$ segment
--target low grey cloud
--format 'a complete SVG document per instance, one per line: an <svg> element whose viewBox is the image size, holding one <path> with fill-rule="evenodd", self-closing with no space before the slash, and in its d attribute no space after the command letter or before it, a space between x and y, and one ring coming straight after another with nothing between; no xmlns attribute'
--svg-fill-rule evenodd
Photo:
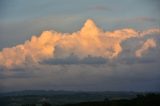
<svg viewBox="0 0 160 106"><path fill-rule="evenodd" d="M61 58L49 59L42 62L42 64L49 64L56 65L61 64L61 65L65 64L63 65L67 64L65 65L78 64L91 64L89 65L96 64L105 64L107 61L107 59L100 57L95 57L89 56L82 59L78 58L77 56L71 55L70 56L65 58Z"/></svg>
<svg viewBox="0 0 160 106"><path fill-rule="evenodd" d="M155 62L139 62L141 63L135 62L134 64L130 64L122 62L108 62L110 63L95 65L81 64L59 65L52 65L42 64L35 67L33 67L29 69L24 69L25 72L19 72L12 74L12 77L8 78L4 78L0 79L0 82L3 86L3 91L8 90L15 89L13 90L34 89L55 89L78 90L131 90L142 91L140 90L147 91L156 91L158 90L157 86L160 82L159 83L160 80L159 63ZM27 77L18 77L25 73Z"/></svg>

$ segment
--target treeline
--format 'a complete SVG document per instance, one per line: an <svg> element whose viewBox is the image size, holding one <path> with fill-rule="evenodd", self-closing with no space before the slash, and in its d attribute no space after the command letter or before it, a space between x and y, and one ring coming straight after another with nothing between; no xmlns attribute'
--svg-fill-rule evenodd
<svg viewBox="0 0 160 106"><path fill-rule="evenodd" d="M138 97L129 100L125 99L115 100L110 100L107 98L103 101L86 102L84 102L73 104L67 104L62 106L160 106L160 94L155 94L151 93L153 94L139 95L136 96Z"/></svg>

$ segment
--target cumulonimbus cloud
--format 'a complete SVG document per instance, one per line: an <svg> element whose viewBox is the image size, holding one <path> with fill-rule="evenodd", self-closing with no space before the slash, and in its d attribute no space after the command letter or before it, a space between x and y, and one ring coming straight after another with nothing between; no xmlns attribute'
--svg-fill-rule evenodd
<svg viewBox="0 0 160 106"><path fill-rule="evenodd" d="M21 65L28 63L38 63L44 60L58 58L65 58L71 55L77 56L80 59L86 58L88 56L96 57L100 57L108 59L112 59L117 57L122 51L122 49L121 42L130 38L137 37L142 37L147 34L154 33L160 33L159 29L150 29L141 33L133 29L129 29L129 28L117 30L110 32L106 32L96 26L92 19L88 19L80 31L75 32L71 34L69 33L61 33L54 31L44 31L39 37L35 36L32 36L31 40L27 40L24 44L21 44L11 48L3 48L3 49L0 53L0 66L8 68L12 68Z"/></svg>

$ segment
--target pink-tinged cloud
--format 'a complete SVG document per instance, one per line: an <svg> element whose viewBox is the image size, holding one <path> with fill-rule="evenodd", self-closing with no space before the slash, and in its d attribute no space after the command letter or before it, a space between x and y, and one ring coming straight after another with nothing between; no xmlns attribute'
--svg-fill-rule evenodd
<svg viewBox="0 0 160 106"><path fill-rule="evenodd" d="M140 49L136 50L135 54L137 58L138 56L139 58L143 56L142 55L147 53L151 48L155 48L156 46L156 41L153 39L150 39L146 40Z"/></svg>
<svg viewBox="0 0 160 106"><path fill-rule="evenodd" d="M4 48L0 53L0 66L7 68L14 68L14 67L23 65L27 64L38 63L45 60L49 59L60 58L65 58L72 55L76 56L80 59L82 59L89 56L96 57L100 57L108 59L112 59L118 57L120 53L121 53L123 49L121 45L121 42L134 37L142 37L147 34L152 33L160 33L158 29L150 29L144 32L140 33L137 31L133 29L129 29L129 28L117 30L110 32L106 32L96 26L92 19L88 19L80 31L75 32L71 34L69 33L61 33L54 31L44 31L39 37L35 36L32 36L31 40L27 40L24 44L18 45L14 47L10 48ZM148 50L148 48L155 46L153 44L152 46L148 46L145 50L142 50L142 52ZM142 54L144 53L139 53Z"/></svg>

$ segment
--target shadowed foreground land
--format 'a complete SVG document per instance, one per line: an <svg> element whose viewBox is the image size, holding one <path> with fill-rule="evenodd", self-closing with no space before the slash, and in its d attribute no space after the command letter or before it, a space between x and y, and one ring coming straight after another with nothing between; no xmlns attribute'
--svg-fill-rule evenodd
<svg viewBox="0 0 160 106"><path fill-rule="evenodd" d="M146 93L126 92L83 92L65 91L22 91L18 92L2 93L0 95L0 106L160 106L160 93Z"/></svg>
<svg viewBox="0 0 160 106"><path fill-rule="evenodd" d="M71 104L63 105L64 106L160 106L160 94L148 94L146 95L137 95L137 97L129 100L125 99L115 100L108 100L107 98L103 101L86 102L84 102L75 104Z"/></svg>

